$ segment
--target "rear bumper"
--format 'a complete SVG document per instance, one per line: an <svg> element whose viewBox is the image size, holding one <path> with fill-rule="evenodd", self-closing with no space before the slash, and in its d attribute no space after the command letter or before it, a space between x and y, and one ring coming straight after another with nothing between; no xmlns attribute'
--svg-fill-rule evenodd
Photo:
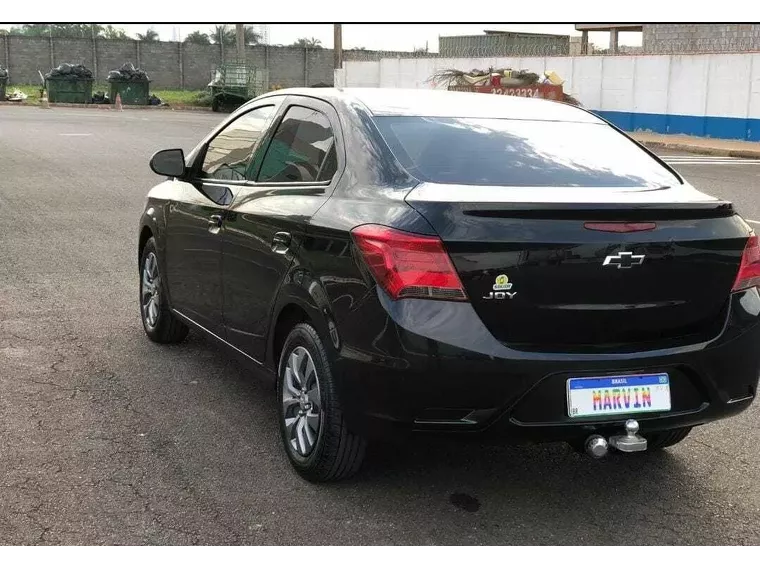
<svg viewBox="0 0 760 568"><path fill-rule="evenodd" d="M414 431L495 435L512 440L527 439L539 441L572 440L597 432L605 435L619 430L626 419L633 416L624 414L589 420L568 417L565 386L568 377L667 372L671 379L671 411L659 413L636 414L642 433L701 424L734 415L746 409L754 399L760 372L760 294L754 289L733 295L725 326L719 336L705 343L644 352L591 354L529 353L510 350L491 336L468 304L411 300L391 302L380 293L376 307L363 306L361 310L383 309L382 327L373 330L371 313L357 319L361 328L342 331L355 342L340 345L335 376L344 413L351 428L372 437L404 436Z"/></svg>

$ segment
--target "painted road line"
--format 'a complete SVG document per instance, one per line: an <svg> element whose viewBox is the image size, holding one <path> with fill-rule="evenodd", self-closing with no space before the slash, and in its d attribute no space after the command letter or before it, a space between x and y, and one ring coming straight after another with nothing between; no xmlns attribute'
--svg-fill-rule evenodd
<svg viewBox="0 0 760 568"><path fill-rule="evenodd" d="M695 160L664 160L666 163L676 165L704 165L727 166L733 166L756 165L760 164L760 160L748 160L726 161Z"/></svg>
<svg viewBox="0 0 760 568"><path fill-rule="evenodd" d="M61 133L58 135L63 136L76 137L80 136L84 137L88 136L92 136L92 134L90 133Z"/></svg>
<svg viewBox="0 0 760 568"><path fill-rule="evenodd" d="M720 156L697 154L679 154L677 155L660 155L661 158L670 159L692 159L696 158L701 159L732 160L741 160L747 158L736 156Z"/></svg>
<svg viewBox="0 0 760 568"><path fill-rule="evenodd" d="M673 158L660 158L667 161L672 162L684 162L697 161L701 162L724 163L733 163L752 162L756 162L760 161L760 159L755 158L739 159L731 158L733 159L722 159L702 158L692 157L690 158L675 159Z"/></svg>

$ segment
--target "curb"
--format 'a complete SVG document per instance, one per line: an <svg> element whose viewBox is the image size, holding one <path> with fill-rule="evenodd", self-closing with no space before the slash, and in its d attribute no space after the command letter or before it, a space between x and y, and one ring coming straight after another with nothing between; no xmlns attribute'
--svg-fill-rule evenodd
<svg viewBox="0 0 760 568"><path fill-rule="evenodd" d="M669 150L682 151L696 154L723 157L750 158L760 158L760 149L726 149L681 143L677 143L646 141L638 140L638 142L651 149Z"/></svg>
<svg viewBox="0 0 760 568"><path fill-rule="evenodd" d="M205 112L212 113L211 107L204 107L185 105L164 106L152 105L141 106L133 105L124 105L122 109L126 111L135 110L139 111L144 110L182 111ZM63 103L48 103L51 108L57 107L64 108L80 108L102 110L115 110L114 105L108 104L85 104ZM40 107L38 103L4 101L0 101L0 106L11 106Z"/></svg>

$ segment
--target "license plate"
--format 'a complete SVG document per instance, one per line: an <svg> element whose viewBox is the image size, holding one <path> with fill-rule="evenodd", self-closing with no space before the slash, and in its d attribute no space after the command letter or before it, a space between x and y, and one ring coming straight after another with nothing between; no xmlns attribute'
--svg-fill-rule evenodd
<svg viewBox="0 0 760 568"><path fill-rule="evenodd" d="M669 376L665 373L654 374L596 377L570 378L567 382L567 391L568 413L570 417L581 417L666 411L671 409Z"/></svg>

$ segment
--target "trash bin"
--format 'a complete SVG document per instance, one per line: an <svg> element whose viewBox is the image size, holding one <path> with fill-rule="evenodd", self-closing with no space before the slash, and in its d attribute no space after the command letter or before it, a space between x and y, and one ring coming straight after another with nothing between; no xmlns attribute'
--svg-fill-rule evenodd
<svg viewBox="0 0 760 568"><path fill-rule="evenodd" d="M120 95L122 104L127 105L148 105L149 91L150 81L110 80L110 95L109 99L112 104L115 102L117 94Z"/></svg>
<svg viewBox="0 0 760 568"><path fill-rule="evenodd" d="M150 80L146 72L141 69L135 68L133 64L128 62L123 65L119 68L109 72L107 79L110 85L110 99L111 103L115 102L117 94L120 95L122 104L127 105L148 105Z"/></svg>
<svg viewBox="0 0 760 568"><path fill-rule="evenodd" d="M50 77L46 79L46 86L48 93L48 99L50 103L66 103L87 104L91 103L94 79L81 79L70 77Z"/></svg>
<svg viewBox="0 0 760 568"><path fill-rule="evenodd" d="M48 101L52 103L64 103L87 104L91 103L94 78L92 72L82 64L63 63L45 75L45 84L48 94Z"/></svg>

